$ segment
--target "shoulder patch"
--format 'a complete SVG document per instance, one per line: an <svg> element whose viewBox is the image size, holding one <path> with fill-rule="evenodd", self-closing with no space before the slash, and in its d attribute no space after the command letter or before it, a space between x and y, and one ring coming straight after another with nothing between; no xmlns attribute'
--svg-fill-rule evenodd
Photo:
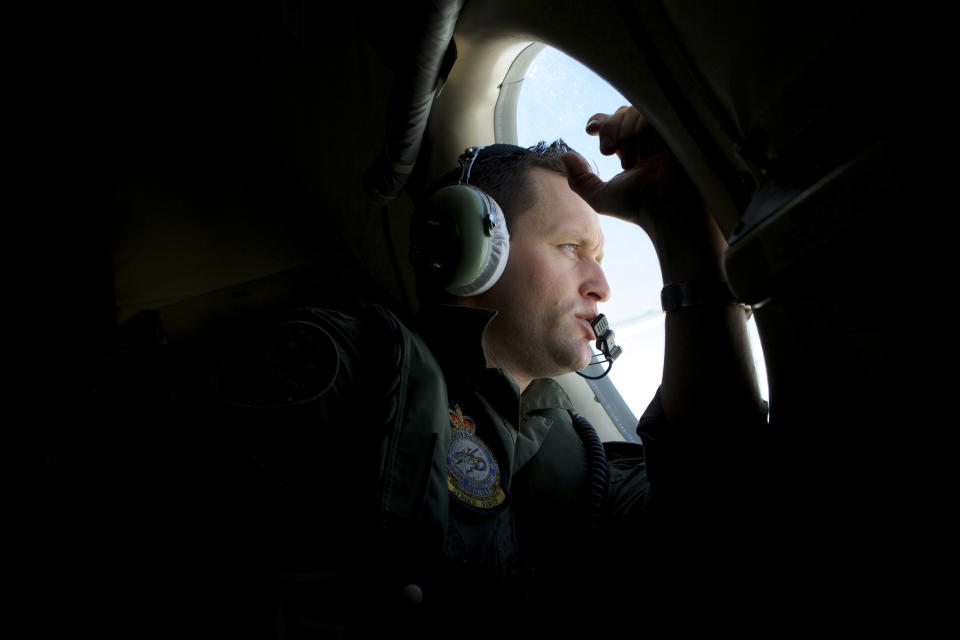
<svg viewBox="0 0 960 640"><path fill-rule="evenodd" d="M469 416L465 416L457 403L449 412L451 427L451 440L447 455L448 472L447 477L448 489L455 499L472 510L486 514L495 514L504 508L506 501L506 495L501 485L500 469L491 450L476 434L476 424Z"/></svg>

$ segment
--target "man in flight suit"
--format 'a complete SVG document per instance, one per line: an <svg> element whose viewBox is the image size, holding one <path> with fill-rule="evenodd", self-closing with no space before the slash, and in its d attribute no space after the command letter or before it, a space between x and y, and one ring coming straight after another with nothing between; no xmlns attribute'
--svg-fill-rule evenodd
<svg viewBox="0 0 960 640"><path fill-rule="evenodd" d="M762 421L759 396L745 332L745 314L728 293L721 265L725 240L680 166L636 109L623 107L612 115L596 114L586 125L605 155L618 154L625 171L604 184L578 154L521 150L476 162L471 181L501 202L509 232L509 258L502 276L487 291L424 310L415 333L385 309L371 308L352 316L319 309L301 309L264 339L256 357L227 366L220 374L221 393L230 404L242 406L248 449L290 503L277 523L283 548L268 564L279 567L283 628L376 630L412 627L440 633L458 623L480 634L512 619L529 626L560 629L584 620L574 607L615 586L609 582L618 575L657 591L659 603L713 588L701 580L687 584L691 569L714 557L723 537L703 531L737 510L723 493L736 494L737 433ZM671 300L667 307L665 365L661 388L640 424L645 446L615 445L597 453L588 430L570 418L571 402L551 377L581 369L589 364L598 305L612 295L601 266L604 242L597 211L635 222L651 236ZM268 422L248 408L280 408Z"/></svg>

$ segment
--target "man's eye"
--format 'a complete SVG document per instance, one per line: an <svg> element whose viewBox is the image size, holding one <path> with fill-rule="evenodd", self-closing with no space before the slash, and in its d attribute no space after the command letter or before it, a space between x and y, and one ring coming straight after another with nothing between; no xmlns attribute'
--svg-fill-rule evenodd
<svg viewBox="0 0 960 640"><path fill-rule="evenodd" d="M578 249L579 245L571 243L569 244L565 244L561 245L561 248L572 253L576 253L577 249Z"/></svg>

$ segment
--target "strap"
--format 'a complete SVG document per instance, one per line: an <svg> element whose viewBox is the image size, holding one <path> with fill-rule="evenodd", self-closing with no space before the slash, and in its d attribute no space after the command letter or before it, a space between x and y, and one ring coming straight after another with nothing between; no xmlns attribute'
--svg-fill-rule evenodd
<svg viewBox="0 0 960 640"><path fill-rule="evenodd" d="M692 281L680 283L671 283L664 286L661 292L661 299L662 307L665 312L671 312L683 309L705 306L720 306L737 302L725 281Z"/></svg>

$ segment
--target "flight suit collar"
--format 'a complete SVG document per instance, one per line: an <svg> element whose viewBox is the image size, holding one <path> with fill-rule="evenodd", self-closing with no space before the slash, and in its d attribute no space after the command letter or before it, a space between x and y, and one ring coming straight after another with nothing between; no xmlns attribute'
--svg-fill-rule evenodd
<svg viewBox="0 0 960 640"><path fill-rule="evenodd" d="M558 382L549 378L534 379L524 392L521 399L521 420L513 457L515 474L521 469L537 454L550 431L556 426L557 421L568 419L566 415L557 415L574 409L573 403Z"/></svg>
<svg viewBox="0 0 960 640"><path fill-rule="evenodd" d="M569 410L575 410L572 402L567 394L556 380L548 378L534 379L521 396L521 417L539 410L554 409L558 408Z"/></svg>

